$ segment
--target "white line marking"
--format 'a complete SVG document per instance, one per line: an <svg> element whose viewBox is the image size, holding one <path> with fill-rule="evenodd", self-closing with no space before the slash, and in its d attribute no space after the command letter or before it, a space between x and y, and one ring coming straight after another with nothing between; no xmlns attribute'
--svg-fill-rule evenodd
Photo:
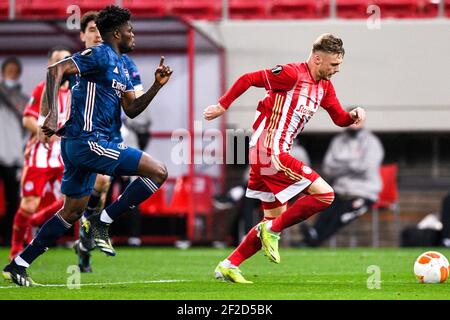
<svg viewBox="0 0 450 320"><path fill-rule="evenodd" d="M116 285L137 284L163 283L187 282L191 280L147 280L145 281L135 281L123 282L101 283L80 283L80 286L95 286ZM36 287L67 287L67 284L37 284L33 286ZM16 285L13 285L9 286L0 286L0 290L1 289L20 288L21 287Z"/></svg>

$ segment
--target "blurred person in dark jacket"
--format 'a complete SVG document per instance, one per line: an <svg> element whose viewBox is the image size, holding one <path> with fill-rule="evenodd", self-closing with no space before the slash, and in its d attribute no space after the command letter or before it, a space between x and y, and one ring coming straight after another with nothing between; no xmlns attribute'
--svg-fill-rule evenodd
<svg viewBox="0 0 450 320"><path fill-rule="evenodd" d="M379 170L384 156L384 149L379 139L372 133L364 127L364 122L352 125L347 129L333 138L324 158L323 173L330 181L335 193L335 199L332 205L318 215L312 226L306 223L299 224L304 238L303 246L319 246L342 228L366 213L369 209L378 199L378 195L382 186Z"/></svg>
<svg viewBox="0 0 450 320"><path fill-rule="evenodd" d="M13 218L18 206L19 178L18 171L22 165L24 146L24 131L22 125L22 113L28 100L28 96L22 92L22 87L19 81L22 71L22 65L19 59L13 57L9 57L4 60L1 66L0 99L0 178L4 184L4 196L6 203L6 209L5 216L0 222L0 234L3 244L9 245L11 237L11 230Z"/></svg>

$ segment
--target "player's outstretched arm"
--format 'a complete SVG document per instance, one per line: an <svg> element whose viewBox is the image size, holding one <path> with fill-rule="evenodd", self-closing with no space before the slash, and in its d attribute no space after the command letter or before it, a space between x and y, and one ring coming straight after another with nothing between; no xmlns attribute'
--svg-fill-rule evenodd
<svg viewBox="0 0 450 320"><path fill-rule="evenodd" d="M168 66L164 66L164 57L162 56L158 67L155 72L155 81L151 87L143 94L137 98L134 91L130 91L125 93L122 99L122 104L125 114L132 119L139 115L142 111L146 109L158 92L169 80L173 72L173 70Z"/></svg>
<svg viewBox="0 0 450 320"><path fill-rule="evenodd" d="M48 105L48 109L49 111L43 123L38 123L38 125L42 125L42 131L47 137L51 137L56 132L57 128L58 113L57 108L58 104L57 103L59 87L60 87L63 76L71 74L77 74L79 71L75 63L70 59L64 59L48 67L45 90L46 94L46 102Z"/></svg>

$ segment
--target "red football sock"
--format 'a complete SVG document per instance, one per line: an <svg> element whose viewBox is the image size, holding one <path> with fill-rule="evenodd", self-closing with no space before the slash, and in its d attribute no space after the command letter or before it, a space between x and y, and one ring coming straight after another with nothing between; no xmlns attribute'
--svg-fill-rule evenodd
<svg viewBox="0 0 450 320"><path fill-rule="evenodd" d="M31 223L34 226L39 226L41 225L49 219L63 207L64 201L65 200L61 199L52 204L46 207L45 207L33 215Z"/></svg>
<svg viewBox="0 0 450 320"><path fill-rule="evenodd" d="M11 245L11 249L9 257L10 260L14 259L16 255L22 251L24 247L25 235L30 226L31 222L31 213L19 208L16 213L14 218L13 225Z"/></svg>
<svg viewBox="0 0 450 320"><path fill-rule="evenodd" d="M257 235L256 226L254 226L248 233L241 243L239 245L230 255L227 259L235 266L239 266L243 262L252 256L261 249L261 242ZM271 220L274 218L264 218L263 221Z"/></svg>
<svg viewBox="0 0 450 320"><path fill-rule="evenodd" d="M306 195L300 198L293 203L288 209L275 219L273 220L271 230L275 232L280 232L285 229L293 225L301 222L307 219L316 213L322 211L328 207L333 202L334 198L334 192L329 193L315 194L310 195Z"/></svg>

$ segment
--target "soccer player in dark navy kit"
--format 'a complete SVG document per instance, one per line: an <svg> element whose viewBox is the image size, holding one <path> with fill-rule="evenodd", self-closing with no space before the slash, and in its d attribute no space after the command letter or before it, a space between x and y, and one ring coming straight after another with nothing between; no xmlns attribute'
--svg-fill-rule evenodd
<svg viewBox="0 0 450 320"><path fill-rule="evenodd" d="M30 245L9 264L3 270L3 277L21 286L32 286L35 282L27 275L26 268L81 217L85 209L95 181L96 173L121 176L140 176L132 182L118 199L100 213L91 215L82 226L87 235L93 239L97 247L108 255L116 255L108 235L109 225L123 213L147 199L163 184L167 177L166 166L144 152L110 141L111 129L118 108L122 107L128 117L133 118L140 114L150 103L161 87L167 83L173 71L170 67L164 65L163 56L155 73L155 82L141 97L136 97L121 55L134 49L134 35L128 10L115 6L108 6L100 12L96 22L105 44L86 49L48 68L46 87L47 97L50 111L45 120L42 129L46 136L63 135L62 144L62 154L65 167L61 190L66 196L63 208L44 224ZM70 118L63 128L57 129L57 92L63 76L70 74L79 74L80 78L77 85L73 88Z"/></svg>

